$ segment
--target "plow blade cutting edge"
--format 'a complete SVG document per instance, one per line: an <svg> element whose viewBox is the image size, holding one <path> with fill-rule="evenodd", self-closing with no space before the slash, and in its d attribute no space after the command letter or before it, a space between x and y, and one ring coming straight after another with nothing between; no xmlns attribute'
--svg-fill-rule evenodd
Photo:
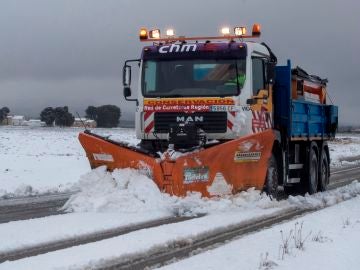
<svg viewBox="0 0 360 270"><path fill-rule="evenodd" d="M263 188L266 176L268 164L271 154L275 136L272 130L266 130L266 131L243 137L203 149L196 150L192 152L182 154L176 158L172 157L173 152L169 151L164 153L161 158L147 151L121 143L110 140L87 131L79 134L79 139L86 153L92 168L94 168L105 165L110 172L115 169L130 168L138 169L146 173L157 185L159 189L172 195L185 196L187 192L198 192L207 197L234 193L252 187L259 189Z"/></svg>

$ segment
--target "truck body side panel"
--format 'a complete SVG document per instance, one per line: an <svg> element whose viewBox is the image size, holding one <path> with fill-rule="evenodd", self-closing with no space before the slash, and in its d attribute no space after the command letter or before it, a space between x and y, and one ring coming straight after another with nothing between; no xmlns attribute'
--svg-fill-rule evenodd
<svg viewBox="0 0 360 270"><path fill-rule="evenodd" d="M287 65L276 67L276 78L274 95L275 111L275 117L274 121L276 130L278 129L291 140L302 139L308 140L319 139L327 139L335 136L335 132L337 127L338 117L338 108L335 106L315 103L302 100L293 100L291 97L291 64L289 59Z"/></svg>
<svg viewBox="0 0 360 270"><path fill-rule="evenodd" d="M302 101L292 100L292 123L291 136L294 137L332 137L329 124L331 121L330 117L331 107L335 106L316 104Z"/></svg>

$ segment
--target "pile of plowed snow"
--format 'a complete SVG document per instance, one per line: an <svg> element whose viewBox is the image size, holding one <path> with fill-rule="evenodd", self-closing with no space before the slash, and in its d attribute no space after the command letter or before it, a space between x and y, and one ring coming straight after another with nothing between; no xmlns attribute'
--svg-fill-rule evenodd
<svg viewBox="0 0 360 270"><path fill-rule="evenodd" d="M356 180L350 184L333 190L330 190L325 192L321 192L311 195L307 194L304 196L289 196L287 201L291 204L303 209L315 209L322 208L334 205L343 201L345 201L357 196L360 195L360 183Z"/></svg>
<svg viewBox="0 0 360 270"><path fill-rule="evenodd" d="M160 191L154 182L140 171L128 168L126 169L117 169L111 173L107 171L105 167L99 167L81 177L78 187L81 191L71 197L64 207L65 211L84 212L111 212L116 211L124 213L137 213L153 211L160 211L166 214L173 215L194 215L222 211L230 211L235 209L244 208L248 209L257 207L262 208L266 208L280 206L278 201L273 201L267 196L252 188L246 192L242 192L236 195L217 198L201 198L200 193L188 193L186 197L182 198L175 196L171 196Z"/></svg>
<svg viewBox="0 0 360 270"><path fill-rule="evenodd" d="M77 212L87 212L91 211L100 212L111 212L115 211L128 212L139 212L156 210L157 211L170 211L168 204L169 197L161 193L155 183L146 176L141 174L137 170L131 169L126 169L116 170L111 173L106 171L106 167L102 166L82 176L81 177L78 186L81 191L75 195L71 197L64 207L65 209Z"/></svg>
<svg viewBox="0 0 360 270"><path fill-rule="evenodd" d="M71 212L113 212L130 213L155 212L167 215L194 215L239 210L241 211L255 209L280 208L294 206L301 208L318 208L325 207L356 196L360 193L360 184L356 181L349 185L335 190L320 193L310 196L291 196L286 200L280 201L272 200L265 194L252 188L244 192L224 197L202 198L199 193L190 193L184 198L169 195L160 191L154 182L140 171L132 169L118 169L111 173L107 171L105 167L100 167L82 176L79 182L79 186L80 192L71 197L64 207L65 210Z"/></svg>

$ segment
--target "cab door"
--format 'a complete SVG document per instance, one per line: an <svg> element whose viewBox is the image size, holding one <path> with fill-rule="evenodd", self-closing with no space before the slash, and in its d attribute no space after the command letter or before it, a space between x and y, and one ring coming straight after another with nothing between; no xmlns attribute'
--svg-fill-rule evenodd
<svg viewBox="0 0 360 270"><path fill-rule="evenodd" d="M272 128L273 122L273 113L272 90L272 84L270 83L266 73L269 60L267 57L264 57L253 55L251 59L252 71L252 97L247 101L250 105L252 113L252 129L253 133L257 133Z"/></svg>

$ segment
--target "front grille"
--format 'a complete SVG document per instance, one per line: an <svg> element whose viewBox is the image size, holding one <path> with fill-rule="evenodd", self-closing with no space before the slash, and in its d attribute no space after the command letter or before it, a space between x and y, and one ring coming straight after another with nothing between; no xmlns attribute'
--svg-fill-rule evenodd
<svg viewBox="0 0 360 270"><path fill-rule="evenodd" d="M227 129L227 112L203 112L187 114L185 113L170 113L154 113L154 126L155 132L160 133L169 133L169 126L175 124L179 123L183 120L193 123L198 127L202 129L207 133L225 133Z"/></svg>

